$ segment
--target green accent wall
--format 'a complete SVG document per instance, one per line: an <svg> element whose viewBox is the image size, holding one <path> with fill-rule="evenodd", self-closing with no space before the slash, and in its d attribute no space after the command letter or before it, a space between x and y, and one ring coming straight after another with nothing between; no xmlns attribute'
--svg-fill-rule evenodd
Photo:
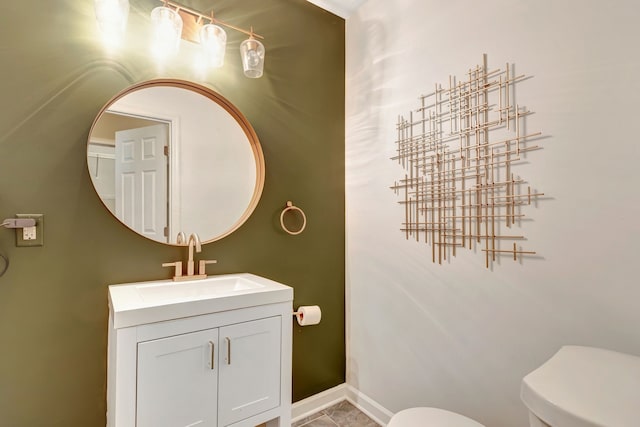
<svg viewBox="0 0 640 427"><path fill-rule="evenodd" d="M293 326L293 398L295 402L345 381L344 283L344 20L302 0L215 0L216 17L242 27L252 26L265 37L267 53L263 78L254 80L243 77L237 48L245 36L230 30L225 67L200 81L190 66L194 46L183 49L173 64L159 71L147 51L148 13L160 2L149 0L131 0L127 46L108 55L98 40L92 0L22 0L3 4L0 31L1 83L0 146L0 220L21 212L45 214L44 247L15 247L15 231L0 228L0 252L10 259L10 268L0 280L0 426L104 426L106 409L107 291L108 284L170 278L171 271L160 266L164 262L186 258L186 250L149 241L130 231L111 216L94 192L86 166L86 141L93 118L110 97L133 83L163 77L190 80L209 86L234 103L251 122L260 139L265 156L266 178L263 195L252 217L232 235L203 247L202 258L219 260L210 273L252 272L294 287L294 306L317 304L323 308L322 324L311 327ZM304 210L309 221L305 232L292 237L280 229L279 216L288 199ZM210 8L205 1L183 2L202 11Z"/></svg>

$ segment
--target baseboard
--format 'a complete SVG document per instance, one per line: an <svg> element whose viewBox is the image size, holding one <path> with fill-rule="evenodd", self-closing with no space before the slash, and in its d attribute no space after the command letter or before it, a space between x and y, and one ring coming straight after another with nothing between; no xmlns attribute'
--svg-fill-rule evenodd
<svg viewBox="0 0 640 427"><path fill-rule="evenodd" d="M292 408L292 422L295 422L329 407L346 399L346 391L347 385L343 383L337 386L319 393L297 402L293 403Z"/></svg>
<svg viewBox="0 0 640 427"><path fill-rule="evenodd" d="M377 423L383 426L387 425L393 415L393 413L368 396L351 386L347 384L347 400Z"/></svg>
<svg viewBox="0 0 640 427"><path fill-rule="evenodd" d="M383 426L387 425L393 413L385 408L369 397L353 387L346 384L341 384L337 386L297 402L292 405L292 422L298 421L306 417L323 410L342 401L347 400L377 423Z"/></svg>

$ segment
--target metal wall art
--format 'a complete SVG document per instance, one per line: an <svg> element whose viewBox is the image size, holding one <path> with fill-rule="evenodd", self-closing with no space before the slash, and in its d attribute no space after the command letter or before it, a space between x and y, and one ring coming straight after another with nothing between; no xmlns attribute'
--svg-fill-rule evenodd
<svg viewBox="0 0 640 427"><path fill-rule="evenodd" d="M526 239L510 231L526 216L522 213L523 207L544 194L532 190L527 181L513 173L514 166L523 160L525 153L542 148L531 144L534 139L539 139L541 132L529 133L525 131L525 119L531 112L515 103L515 85L525 79L524 75L515 75L513 67L507 63L504 69L488 71L487 58L484 54L483 64L469 70L464 78L449 77L448 88L436 83L434 92L421 96L419 109L410 112L408 119L403 116L398 117L397 155L391 158L405 169L405 176L390 187L404 199L399 202L405 209L405 218L401 229L407 237L431 245L432 261L441 264L460 249L479 250L483 252L487 269L501 255L512 256L514 260L537 252L524 249L518 244Z"/></svg>

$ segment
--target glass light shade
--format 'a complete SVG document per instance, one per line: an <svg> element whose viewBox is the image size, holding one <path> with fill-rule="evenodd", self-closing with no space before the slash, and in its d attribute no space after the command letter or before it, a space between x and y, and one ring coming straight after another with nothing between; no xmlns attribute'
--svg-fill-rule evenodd
<svg viewBox="0 0 640 427"><path fill-rule="evenodd" d="M167 7L162 6L152 9L151 18L153 26L153 44L152 49L154 54L158 57L165 57L169 55L177 53L181 39L183 23L182 19L176 11Z"/></svg>
<svg viewBox="0 0 640 427"><path fill-rule="evenodd" d="M265 49L262 43L252 37L242 42L240 46L240 50L245 77L253 78L257 78L261 77L263 73Z"/></svg>
<svg viewBox="0 0 640 427"><path fill-rule="evenodd" d="M104 41L108 45L117 45L122 41L126 28L129 10L129 0L95 0L94 2L97 24Z"/></svg>
<svg viewBox="0 0 640 427"><path fill-rule="evenodd" d="M202 27L199 32L200 41L206 61L209 66L217 68L223 66L227 37L226 32L219 26L212 24L207 24Z"/></svg>

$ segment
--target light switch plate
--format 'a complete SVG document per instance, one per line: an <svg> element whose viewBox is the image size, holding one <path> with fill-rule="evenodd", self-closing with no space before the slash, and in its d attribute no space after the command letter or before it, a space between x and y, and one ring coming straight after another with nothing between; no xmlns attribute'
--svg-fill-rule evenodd
<svg viewBox="0 0 640 427"><path fill-rule="evenodd" d="M44 218L44 214L17 214L15 218L33 218L36 222L35 226L30 230L25 233L26 229L20 228L16 228L16 246L21 247L43 246L44 241L43 238ZM30 238L33 237L33 228L35 229L35 238ZM29 240L25 239L26 236Z"/></svg>

